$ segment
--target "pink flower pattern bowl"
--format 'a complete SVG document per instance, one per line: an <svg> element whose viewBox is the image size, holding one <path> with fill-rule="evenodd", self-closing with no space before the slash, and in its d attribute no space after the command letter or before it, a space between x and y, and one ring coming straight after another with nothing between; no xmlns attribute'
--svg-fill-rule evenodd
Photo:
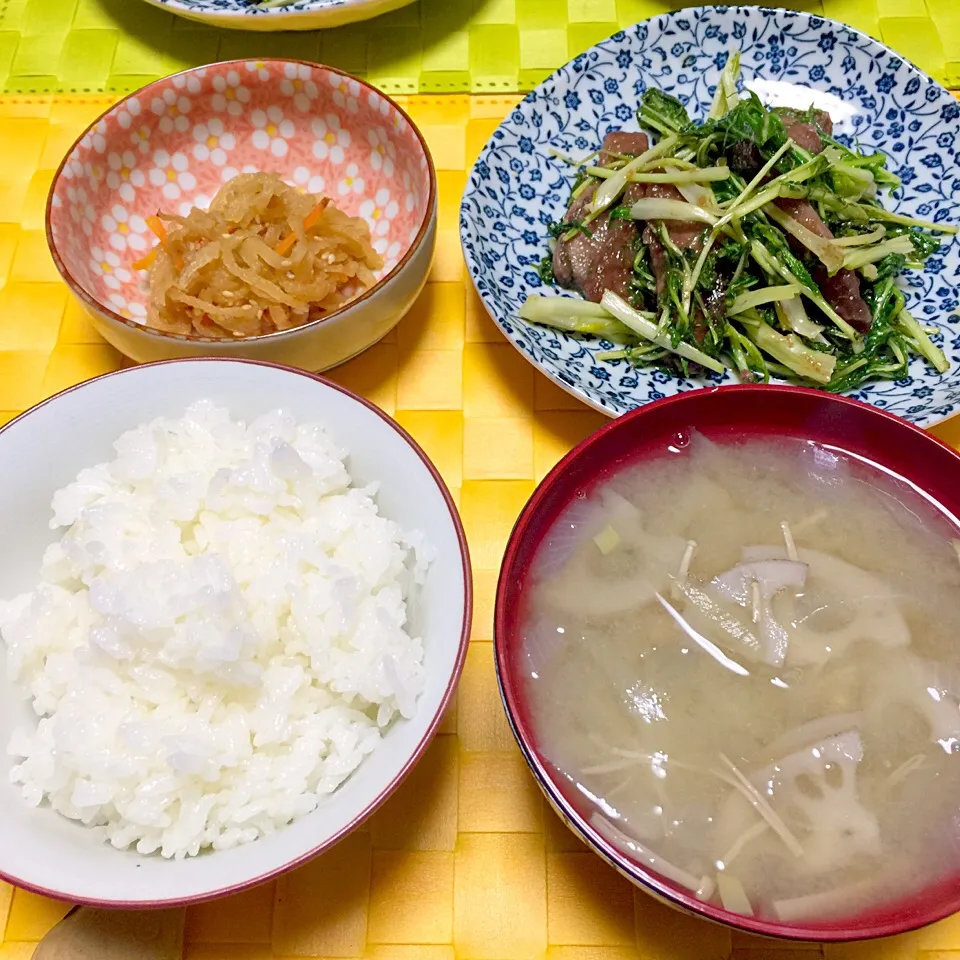
<svg viewBox="0 0 960 960"><path fill-rule="evenodd" d="M426 280L435 243L437 195L435 171L423 137L397 103L366 84L330 68L297 61L233 61L195 69L157 81L118 103L91 125L69 151L55 177L47 205L47 234L55 263L74 294L90 311L103 338L138 362L210 354L276 361L314 370L326 369L362 351L389 331L411 305ZM303 191L328 196L346 213L363 217L369 223L374 246L386 261L375 286L341 309L297 329L232 341L162 333L146 327L147 275L133 266L156 242L145 221L158 211L185 214L194 206L205 207L223 184L241 172L273 171Z"/></svg>

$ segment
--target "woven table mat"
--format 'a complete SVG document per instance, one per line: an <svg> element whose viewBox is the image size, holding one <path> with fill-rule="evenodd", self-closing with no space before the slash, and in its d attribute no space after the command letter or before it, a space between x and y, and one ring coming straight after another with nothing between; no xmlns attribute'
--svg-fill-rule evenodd
<svg viewBox="0 0 960 960"><path fill-rule="evenodd" d="M494 587L502 550L514 520L536 483L570 447L605 421L542 377L500 336L466 279L455 225L466 170L516 97L418 97L402 100L430 143L440 176L439 246L429 283L414 309L388 338L331 375L376 402L411 432L433 458L460 506L475 566L476 607L470 648L459 693L433 744L403 787L365 826L329 853L274 884L187 911L186 960L270 960L299 957L381 960L788 960L807 960L818 955L847 960L960 960L960 916L924 931L878 944L825 948L774 943L740 935L672 911L636 890L582 846L545 805L513 741L497 692L491 642ZM53 392L121 366L121 357L101 340L58 278L43 235L43 204L52 174L68 145L110 101L107 97L0 98L0 361L0 424ZM0 884L0 960L29 960L38 940L65 914L67 906ZM960 417L938 431L951 442L960 441Z"/></svg>
<svg viewBox="0 0 960 960"><path fill-rule="evenodd" d="M0 89L12 93L63 92L129 92L158 77L192 66L227 59L282 55L327 63L369 80L388 93L503 93L529 90L568 59L622 27L687 4L670 0L424 0L375 20L328 31L268 35L211 29L134 0L0 0ZM797 0L780 5L826 15L852 24L889 44L943 83L960 87L960 0Z"/></svg>

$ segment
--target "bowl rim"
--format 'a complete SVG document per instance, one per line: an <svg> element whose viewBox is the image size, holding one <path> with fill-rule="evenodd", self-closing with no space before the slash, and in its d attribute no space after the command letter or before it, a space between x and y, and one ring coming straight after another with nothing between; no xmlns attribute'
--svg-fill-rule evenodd
<svg viewBox="0 0 960 960"><path fill-rule="evenodd" d="M459 557L463 579L464 598L459 642L453 668L438 706L418 743L398 773L370 803L339 830L292 860L250 879L191 896L145 902L84 898L23 881L0 868L0 880L52 899L104 909L152 910L194 905L249 890L304 865L331 848L362 824L394 794L421 758L433 739L459 683L469 646L473 609L472 567L468 543L460 515L447 485L435 465L417 441L394 419L369 400L351 390L320 375L282 364L245 358L202 356L155 361L109 372L66 388L34 405L0 428L0 435L41 408L97 382L124 375L133 370L180 364L223 362L269 368L312 380L354 401L379 418L400 437L420 460L431 476L443 499L459 545Z"/></svg>
<svg viewBox="0 0 960 960"><path fill-rule="evenodd" d="M87 308L114 322L163 343L176 342L192 344L257 344L288 339L347 315L351 310L379 294L396 280L422 246L435 217L438 193L437 173L432 155L423 133L405 110L390 96L362 79L329 65L295 58L270 57L256 61L246 58L218 61L186 69L154 80L114 102L87 125L66 151L53 176L46 199L44 220L47 245L56 268L72 293ZM64 169L81 142L102 120L133 98L144 94L179 77L187 77L200 71L218 67L238 67L251 62L270 64L290 64L325 70L359 84L363 88L383 98L402 116L414 133L426 158L429 188L425 202L425 212L416 236L400 259L389 272L357 297L324 316L297 327L248 337L232 338L206 337L194 334L173 334L127 319L86 291L69 270L59 254L52 227L53 199Z"/></svg>
<svg viewBox="0 0 960 960"><path fill-rule="evenodd" d="M944 899L939 905L905 918L873 921L854 927L855 919L835 928L816 928L802 922L782 923L749 917L704 902L690 893L663 881L645 868L630 861L591 827L558 789L517 718L517 704L522 701L519 678L507 649L508 640L516 633L508 628L507 608L521 548L532 521L574 462L590 456L591 451L609 432L619 430L636 418L655 415L664 408L686 403L703 402L716 393L748 394L759 386L751 384L713 385L652 401L606 422L567 453L539 483L518 516L505 549L496 587L493 633L494 658L498 687L509 725L533 777L552 808L589 849L645 893L673 907L730 928L780 940L800 942L844 942L868 940L911 932L950 916L960 908L960 894ZM852 408L863 415L886 421L893 429L907 431L949 454L960 469L960 452L929 432L885 410L845 396L789 384L765 384L762 389L785 395L799 395L817 399L824 404Z"/></svg>

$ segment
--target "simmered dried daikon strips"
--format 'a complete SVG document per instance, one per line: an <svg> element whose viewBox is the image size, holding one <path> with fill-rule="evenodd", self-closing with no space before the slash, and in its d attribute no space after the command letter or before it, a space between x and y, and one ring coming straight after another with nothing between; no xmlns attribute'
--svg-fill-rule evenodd
<svg viewBox="0 0 960 960"><path fill-rule="evenodd" d="M374 284L384 262L373 246L369 227L362 218L348 216L327 199L302 193L272 173L241 174L222 186L206 211L194 208L185 216L166 215L150 219L161 243L139 266L149 270L150 293L146 324L165 332L218 338L247 337L288 329L326 315Z"/></svg>

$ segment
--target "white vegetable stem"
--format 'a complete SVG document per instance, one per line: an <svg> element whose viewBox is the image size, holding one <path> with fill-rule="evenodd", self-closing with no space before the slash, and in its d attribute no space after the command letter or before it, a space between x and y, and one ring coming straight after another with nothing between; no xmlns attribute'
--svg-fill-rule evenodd
<svg viewBox="0 0 960 960"><path fill-rule="evenodd" d="M844 266L844 255L830 240L815 233L804 225L778 208L775 204L770 203L763 207L764 212L786 232L792 236L818 257L832 274Z"/></svg>
<svg viewBox="0 0 960 960"><path fill-rule="evenodd" d="M684 201L651 197L641 199L635 202L631 209L631 217L636 220L661 220L694 221L701 222L711 226L717 224L717 218L706 210L698 206Z"/></svg>
<svg viewBox="0 0 960 960"><path fill-rule="evenodd" d="M721 181L728 179L731 175L730 167L722 166L675 170L669 172L634 172L627 178L628 182L637 183L659 183L674 184ZM601 167L590 167L585 170L588 175L602 179L609 180L621 172Z"/></svg>
<svg viewBox="0 0 960 960"><path fill-rule="evenodd" d="M613 203L624 189L631 174L638 171L646 164L652 160L662 156L672 150L678 138L674 135L662 139L657 144L627 163L599 186L589 206L590 210L586 222L590 221Z"/></svg>
<svg viewBox="0 0 960 960"><path fill-rule="evenodd" d="M726 368L720 361L703 353L684 341L674 345L667 334L659 332L656 324L652 322L643 314L636 310L616 294L609 290L604 293L601 303L613 316L640 336L667 350L718 373L724 373Z"/></svg>
<svg viewBox="0 0 960 960"><path fill-rule="evenodd" d="M847 269L855 269L880 260L889 254L909 254L913 252L913 245L910 238L904 234L862 250L854 250L846 254L841 265Z"/></svg>
<svg viewBox="0 0 960 960"><path fill-rule="evenodd" d="M740 51L734 51L729 55L726 63L721 73L708 117L711 120L720 119L732 110L739 101L737 82L740 75Z"/></svg>
<svg viewBox="0 0 960 960"><path fill-rule="evenodd" d="M776 311L781 324L784 328L813 341L827 342L823 335L823 327L809 319L800 296L793 299L780 301L775 304Z"/></svg>
<svg viewBox="0 0 960 960"><path fill-rule="evenodd" d="M944 374L949 370L950 364L942 350L932 343L920 325L907 310L903 308L898 315L897 322L911 337L919 353L932 364L939 374Z"/></svg>
<svg viewBox="0 0 960 960"><path fill-rule="evenodd" d="M737 318L749 331L756 345L766 353L798 374L824 384L829 383L834 371L837 359L835 355L813 350L807 346L794 334L780 334L753 314L744 314Z"/></svg>
<svg viewBox="0 0 960 960"><path fill-rule="evenodd" d="M608 319L610 313L599 304L567 296L549 297L531 294L518 311L518 317L533 322L538 322L542 320L549 320L558 315L568 317Z"/></svg>
<svg viewBox="0 0 960 960"><path fill-rule="evenodd" d="M728 313L737 314L759 305L771 302L790 300L798 296L801 291L800 286L795 284L783 284L785 285L772 286L749 291L737 297L729 308Z"/></svg>
<svg viewBox="0 0 960 960"><path fill-rule="evenodd" d="M877 242L885 237L886 231L882 225L878 225L871 231L867 233L835 238L831 241L834 246L841 247L851 247L867 245Z"/></svg>
<svg viewBox="0 0 960 960"><path fill-rule="evenodd" d="M799 283L798 279L785 264L771 254L759 240L753 240L750 245L751 256L764 271L772 275L779 275L790 283ZM818 306L833 322L837 328L851 341L858 342L858 333L836 311L823 297L819 290L813 290L801 284L801 293Z"/></svg>

